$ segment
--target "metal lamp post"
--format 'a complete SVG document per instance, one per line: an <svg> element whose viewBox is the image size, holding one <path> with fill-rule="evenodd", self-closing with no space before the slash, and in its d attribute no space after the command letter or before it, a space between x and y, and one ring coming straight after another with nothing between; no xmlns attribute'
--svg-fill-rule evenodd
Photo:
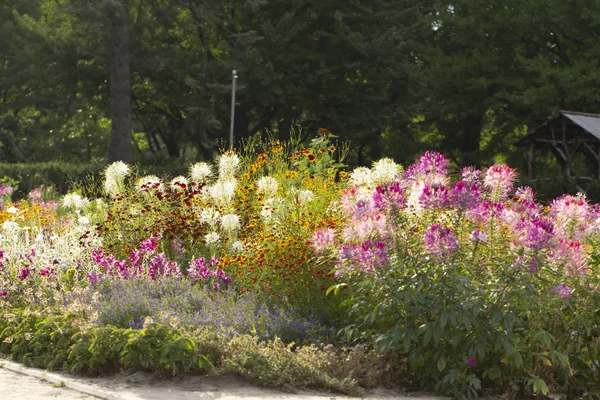
<svg viewBox="0 0 600 400"><path fill-rule="evenodd" d="M237 71L233 69L232 74L232 84L231 107L231 112L230 131L230 135L229 139L230 145L230 150L233 151L234 143L234 126L235 108L236 86L236 81L238 78Z"/></svg>

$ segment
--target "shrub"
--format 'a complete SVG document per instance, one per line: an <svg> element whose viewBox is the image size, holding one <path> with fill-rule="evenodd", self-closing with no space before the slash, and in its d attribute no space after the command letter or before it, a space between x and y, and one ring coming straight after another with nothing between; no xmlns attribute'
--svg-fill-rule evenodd
<svg viewBox="0 0 600 400"><path fill-rule="evenodd" d="M334 234L321 231L314 236L318 251L332 250L338 265L337 274L345 283L330 287L332 291L343 294L351 322L343 329L348 339L376 344L381 350L406 357L410 369L424 386L460 398L478 396L486 386L510 391L522 397L534 393L548 394L549 390L578 385L570 377L573 372L570 360L574 355L569 343L572 335L579 336L590 329L566 314L567 309L588 314L586 303L598 301L594 286L597 264L586 260L585 252L590 250L599 210L588 205L585 197L564 196L556 200L545 210L535 202L530 188L521 188L513 195L514 171L503 165L492 166L484 173L464 168L458 182L450 183L446 171L448 163L440 154L428 152L404 172L377 182L377 168L355 170L350 177L351 185L341 202L347 217L346 226ZM595 353L595 343L589 350Z"/></svg>

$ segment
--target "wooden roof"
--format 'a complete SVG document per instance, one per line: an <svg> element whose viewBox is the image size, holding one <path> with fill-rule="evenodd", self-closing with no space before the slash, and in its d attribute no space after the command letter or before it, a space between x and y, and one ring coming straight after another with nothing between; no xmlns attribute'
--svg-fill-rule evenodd
<svg viewBox="0 0 600 400"><path fill-rule="evenodd" d="M537 140L535 139L553 138L556 133L552 127L561 122L571 132L574 130L579 133L584 131L600 142L600 114L596 114L576 112L561 110L559 115L547 121L519 140L515 144L518 146L525 146ZM559 132L563 134L568 132Z"/></svg>

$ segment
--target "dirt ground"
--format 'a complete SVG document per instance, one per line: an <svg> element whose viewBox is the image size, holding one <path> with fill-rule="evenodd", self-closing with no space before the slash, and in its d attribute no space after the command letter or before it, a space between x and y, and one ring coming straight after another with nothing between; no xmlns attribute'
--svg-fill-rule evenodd
<svg viewBox="0 0 600 400"><path fill-rule="evenodd" d="M54 399L75 400L90 400L100 398L118 400L188 400L209 399L230 400L234 399L257 400L346 400L353 399L342 395L311 391L303 391L288 393L256 386L240 377L230 376L188 376L169 379L158 379L151 374L140 372L127 374L123 373L99 378L83 378L64 373L47 373L42 370L24 367L16 363L0 360L0 400ZM367 392L362 399L402 399L441 400L444 398L417 394L405 394L381 389ZM78 391L69 389L75 387Z"/></svg>

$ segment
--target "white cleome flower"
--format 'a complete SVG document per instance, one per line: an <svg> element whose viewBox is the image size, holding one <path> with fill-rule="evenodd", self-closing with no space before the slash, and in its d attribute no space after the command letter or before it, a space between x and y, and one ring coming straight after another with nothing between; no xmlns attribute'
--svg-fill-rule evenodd
<svg viewBox="0 0 600 400"><path fill-rule="evenodd" d="M202 162L194 164L190 168L190 177L192 181L198 183L202 183L208 180L212 175L212 168L208 163Z"/></svg>
<svg viewBox="0 0 600 400"><path fill-rule="evenodd" d="M241 227L239 218L237 215L233 214L228 214L221 217L221 224L224 230L230 232L238 229Z"/></svg>
<svg viewBox="0 0 600 400"><path fill-rule="evenodd" d="M235 194L235 190L238 182L232 179L230 180L219 180L208 189L210 196L217 204L225 206L229 205L233 199Z"/></svg>
<svg viewBox="0 0 600 400"><path fill-rule="evenodd" d="M138 179L137 184L137 190L142 191L148 192L154 189L159 189L157 190L162 191L164 187L163 183L161 179L154 175L147 175Z"/></svg>
<svg viewBox="0 0 600 400"><path fill-rule="evenodd" d="M18 209L16 207L12 206L10 207L6 210L9 214L13 214L13 215L18 213Z"/></svg>
<svg viewBox="0 0 600 400"><path fill-rule="evenodd" d="M240 159L238 155L230 151L222 155L219 159L219 178L226 180L233 178L237 168L240 162Z"/></svg>
<svg viewBox="0 0 600 400"><path fill-rule="evenodd" d="M6 221L2 224L2 228L7 231L14 231L20 229L20 225L17 223L13 221Z"/></svg>
<svg viewBox="0 0 600 400"><path fill-rule="evenodd" d="M125 163L121 161L117 161L108 166L105 172L105 177L104 188L106 193L113 197L117 196L122 192L123 188L123 181L130 171L129 167Z"/></svg>
<svg viewBox="0 0 600 400"><path fill-rule="evenodd" d="M268 197L272 197L277 193L278 187L278 183L276 179L272 177L268 176L263 176L258 180L257 185L257 189L258 193L261 193Z"/></svg>
<svg viewBox="0 0 600 400"><path fill-rule="evenodd" d="M181 186L183 183L187 188L188 182L187 178L181 176L177 176L171 180L170 187L175 191L181 191L186 189Z"/></svg>
<svg viewBox="0 0 600 400"><path fill-rule="evenodd" d="M310 202L313 201L314 197L314 193L310 190L301 190L298 194L298 202L301 204L305 204Z"/></svg>
<svg viewBox="0 0 600 400"><path fill-rule="evenodd" d="M218 243L220 241L220 237L218 233L216 232L211 232L204 236L206 244L210 246L211 245Z"/></svg>
<svg viewBox="0 0 600 400"><path fill-rule="evenodd" d="M243 252L244 250L244 243L238 240L232 243L231 248L234 252L239 253Z"/></svg>
<svg viewBox="0 0 600 400"><path fill-rule="evenodd" d="M68 209L83 210L88 209L91 204L88 198L83 197L76 193L71 193L64 196L61 202L63 207Z"/></svg>
<svg viewBox="0 0 600 400"><path fill-rule="evenodd" d="M369 168L365 167L358 167L351 172L350 178L350 182L355 185L361 186L365 186L369 187L374 185L375 181L373 173Z"/></svg>
<svg viewBox="0 0 600 400"><path fill-rule="evenodd" d="M374 180L378 183L386 183L393 182L397 177L400 172L402 172L402 167L398 164L394 162L391 158L382 158L373 164L373 176Z"/></svg>
<svg viewBox="0 0 600 400"><path fill-rule="evenodd" d="M209 224L210 226L214 226L219 221L220 217L220 213L212 207L208 207L204 209L203 209L200 214L200 221L203 223Z"/></svg>

